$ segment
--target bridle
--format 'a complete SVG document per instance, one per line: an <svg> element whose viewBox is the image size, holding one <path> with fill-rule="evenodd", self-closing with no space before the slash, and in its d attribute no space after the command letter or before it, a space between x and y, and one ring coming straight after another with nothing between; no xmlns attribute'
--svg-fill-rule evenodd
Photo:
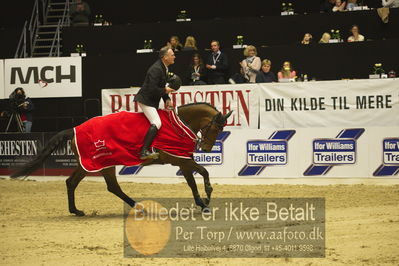
<svg viewBox="0 0 399 266"><path fill-rule="evenodd" d="M220 113L218 113L218 114L214 116L210 122L199 130L199 131L201 134L201 136L197 138L197 150L199 150L202 143L203 142L207 139L209 131L209 130L212 126L212 125L216 124L220 131L222 131L225 125L226 121L218 121L216 120L220 117Z"/></svg>

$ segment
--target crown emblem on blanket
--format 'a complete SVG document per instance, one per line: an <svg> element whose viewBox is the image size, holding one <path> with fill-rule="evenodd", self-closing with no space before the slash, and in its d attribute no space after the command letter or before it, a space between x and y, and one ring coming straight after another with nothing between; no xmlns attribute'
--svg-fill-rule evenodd
<svg viewBox="0 0 399 266"><path fill-rule="evenodd" d="M94 143L94 144L96 148L100 148L105 146L105 140L99 140L95 142Z"/></svg>

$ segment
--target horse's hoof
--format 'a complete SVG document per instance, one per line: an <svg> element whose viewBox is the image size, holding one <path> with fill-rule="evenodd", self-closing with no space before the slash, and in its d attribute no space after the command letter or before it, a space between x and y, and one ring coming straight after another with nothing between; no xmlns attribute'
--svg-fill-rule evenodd
<svg viewBox="0 0 399 266"><path fill-rule="evenodd" d="M74 210L76 211L71 211L71 213L75 214L77 216L85 216L85 213L84 212L79 210Z"/></svg>
<svg viewBox="0 0 399 266"><path fill-rule="evenodd" d="M204 198L203 200L206 206L207 205L208 206L210 202L210 199L208 198Z"/></svg>
<svg viewBox="0 0 399 266"><path fill-rule="evenodd" d="M203 207L202 210L203 213L210 213L211 211L209 207Z"/></svg>

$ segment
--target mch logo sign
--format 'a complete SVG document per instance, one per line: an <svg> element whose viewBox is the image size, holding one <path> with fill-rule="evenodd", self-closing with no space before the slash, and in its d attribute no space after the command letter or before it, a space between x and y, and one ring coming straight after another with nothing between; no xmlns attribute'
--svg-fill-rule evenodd
<svg viewBox="0 0 399 266"><path fill-rule="evenodd" d="M210 152L196 151L193 155L194 160L199 164L204 165L222 165L223 163L223 142L219 140L217 141L216 141Z"/></svg>
<svg viewBox="0 0 399 266"><path fill-rule="evenodd" d="M356 141L353 139L317 139L313 141L313 164L326 164L330 165L339 164L354 164L356 161Z"/></svg>
<svg viewBox="0 0 399 266"><path fill-rule="evenodd" d="M247 165L283 165L287 164L287 141L283 140L252 140L247 142Z"/></svg>

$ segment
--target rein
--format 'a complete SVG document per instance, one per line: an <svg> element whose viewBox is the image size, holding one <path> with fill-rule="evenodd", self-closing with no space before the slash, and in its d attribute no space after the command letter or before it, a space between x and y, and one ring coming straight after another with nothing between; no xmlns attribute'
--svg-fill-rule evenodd
<svg viewBox="0 0 399 266"><path fill-rule="evenodd" d="M198 137L197 144L197 149L198 149L203 141L207 139L207 135L209 131L209 130L213 124L216 124L219 129L223 130L224 124L223 125L217 121L216 122L216 118L219 116L217 115L215 115L210 122L199 130L199 132L202 134L200 135L202 136Z"/></svg>

